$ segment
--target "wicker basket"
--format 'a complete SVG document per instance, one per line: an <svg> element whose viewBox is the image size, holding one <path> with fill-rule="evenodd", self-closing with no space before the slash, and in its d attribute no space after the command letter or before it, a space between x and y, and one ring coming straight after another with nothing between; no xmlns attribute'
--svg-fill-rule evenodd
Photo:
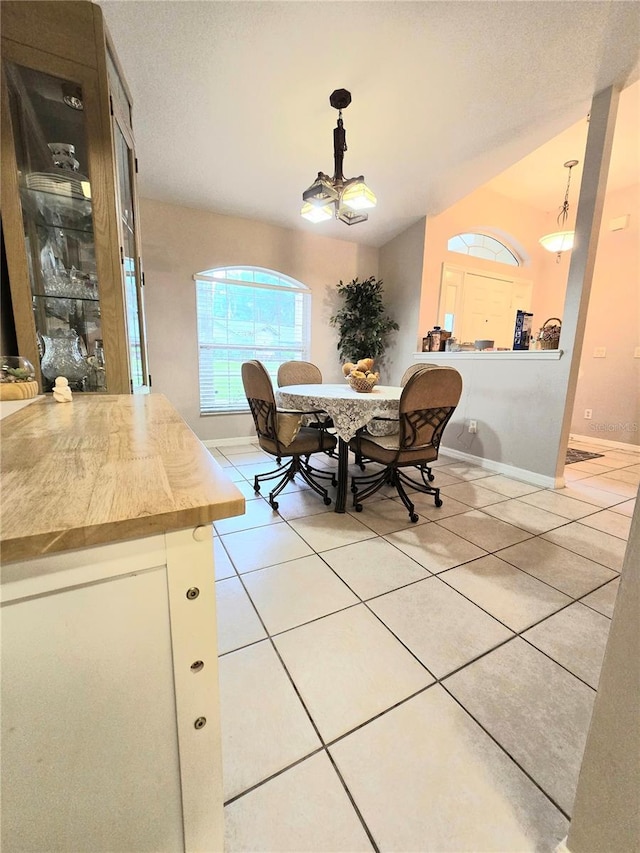
<svg viewBox="0 0 640 853"><path fill-rule="evenodd" d="M349 376L348 380L350 387L357 392L362 393L367 393L371 392L376 383L371 383L365 379Z"/></svg>
<svg viewBox="0 0 640 853"><path fill-rule="evenodd" d="M562 321L558 318L549 318L543 325L539 332L538 342L541 349L549 350L558 348L561 330ZM547 340L543 337L545 333L548 335Z"/></svg>

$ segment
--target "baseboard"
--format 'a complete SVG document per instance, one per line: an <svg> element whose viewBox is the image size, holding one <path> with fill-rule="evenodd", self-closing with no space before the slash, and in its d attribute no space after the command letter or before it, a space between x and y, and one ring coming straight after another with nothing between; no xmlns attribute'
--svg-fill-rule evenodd
<svg viewBox="0 0 640 853"><path fill-rule="evenodd" d="M637 453L640 453L640 446L634 444L599 438L578 434L570 434L570 440L579 441L599 446L615 448L629 451Z"/></svg>
<svg viewBox="0 0 640 853"><path fill-rule="evenodd" d="M253 434L246 436L240 436L228 438L202 440L202 444L208 448L213 448L223 446L230 446L245 443L252 443L257 442L257 438L254 432Z"/></svg>
<svg viewBox="0 0 640 853"><path fill-rule="evenodd" d="M565 484L564 477L555 478L525 469L519 468L499 462L474 455L441 445L440 449L442 453L504 476L544 488L555 489L563 488Z"/></svg>

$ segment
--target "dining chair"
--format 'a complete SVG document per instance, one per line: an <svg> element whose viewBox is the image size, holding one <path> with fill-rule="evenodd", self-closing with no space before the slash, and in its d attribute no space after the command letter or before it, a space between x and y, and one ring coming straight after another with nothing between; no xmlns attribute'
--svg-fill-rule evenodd
<svg viewBox="0 0 640 853"><path fill-rule="evenodd" d="M277 381L278 387L290 385L307 384L320 384L323 380L321 371L315 364L306 361L293 360L282 363L279 367L277 374Z"/></svg>
<svg viewBox="0 0 640 853"><path fill-rule="evenodd" d="M361 430L349 444L352 451L385 467L373 473L352 478L351 490L354 497L354 507L357 512L363 511L362 502L370 497L386 484L394 485L399 496L409 513L410 520L415 523L419 518L405 488L406 487L434 496L436 507L441 506L440 489L431 485L425 478L424 466L437 459L442 435L459 401L462 390L462 376L453 367L439 367L417 371L406 381L399 403L399 432L393 435L376 437ZM413 479L408 472L412 468L420 474L420 480Z"/></svg>
<svg viewBox="0 0 640 853"><path fill-rule="evenodd" d="M277 383L279 388L285 386L303 384L321 384L323 380L322 374L319 368L311 362L296 360L291 360L281 364L278 369L277 376ZM304 417L304 425L313 428L329 429L335 425L328 413L318 412L315 418ZM333 448L326 452L329 457L334 456Z"/></svg>
<svg viewBox="0 0 640 853"><path fill-rule="evenodd" d="M302 426L302 415L307 414L317 415L317 412L306 413L277 410L271 379L262 362L254 360L242 364L241 374L245 393L250 407L259 444L264 451L275 457L278 466L275 470L254 476L254 491L259 494L261 482L275 479L279 480L269 494L269 503L274 510L278 510L278 503L275 499L297 473L318 494L322 496L325 506L332 503L327 490L316 479L328 479L334 487L338 482L332 472L314 467L307 461L314 453L327 451L336 447L336 438L322 428L311 428ZM283 464L282 459L289 460Z"/></svg>
<svg viewBox="0 0 640 853"><path fill-rule="evenodd" d="M380 435L386 435L398 433L399 428L399 424L393 429L393 421L386 419L374 418L366 428L372 435L376 435L376 427L380 428ZM419 362L411 365L404 372L400 382L401 387L405 386L409 378L421 370L439 366L432 363L425 363ZM366 464L372 460L365 458L356 456L356 463L364 472ZM429 480L433 482L434 476L429 466L421 466Z"/></svg>
<svg viewBox="0 0 640 853"><path fill-rule="evenodd" d="M401 386L404 387L411 376L424 369L428 369L439 366L437 364L431 363L418 362L406 369L401 379ZM423 477L426 476L429 481L431 482L435 479L430 466L426 464L416 466Z"/></svg>

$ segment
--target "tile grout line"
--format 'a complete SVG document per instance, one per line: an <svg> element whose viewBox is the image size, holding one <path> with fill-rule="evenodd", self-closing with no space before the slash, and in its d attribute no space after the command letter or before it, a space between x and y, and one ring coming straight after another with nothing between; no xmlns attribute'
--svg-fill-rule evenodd
<svg viewBox="0 0 640 853"><path fill-rule="evenodd" d="M567 820L571 822L571 815L565 811L535 779L528 771L524 769L521 765L508 751L462 703L456 697L444 683L440 685L447 693L461 708L485 733L496 745L521 771Z"/></svg>
<svg viewBox="0 0 640 853"><path fill-rule="evenodd" d="M325 741L303 698L272 637L266 627L258 610L245 585L240 577L241 584L263 628L267 634L267 638L283 669L315 732L325 753L332 765L349 799L360 822L376 853L380 853L372 834L346 783L329 752ZM265 779L254 788L269 781Z"/></svg>

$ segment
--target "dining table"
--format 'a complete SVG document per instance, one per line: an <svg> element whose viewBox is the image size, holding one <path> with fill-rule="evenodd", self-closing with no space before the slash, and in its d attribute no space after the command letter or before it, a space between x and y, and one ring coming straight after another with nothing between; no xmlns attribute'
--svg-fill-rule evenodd
<svg viewBox="0 0 640 853"><path fill-rule="evenodd" d="M375 385L370 392L357 392L346 382L333 384L325 383L283 386L275 391L277 408L305 412L324 411L331 417L338 441L338 464L337 477L338 483L335 504L335 513L345 513L348 479L348 442L366 425L371 433L381 435L397 431L398 409L402 386ZM375 423L376 418L387 419Z"/></svg>

